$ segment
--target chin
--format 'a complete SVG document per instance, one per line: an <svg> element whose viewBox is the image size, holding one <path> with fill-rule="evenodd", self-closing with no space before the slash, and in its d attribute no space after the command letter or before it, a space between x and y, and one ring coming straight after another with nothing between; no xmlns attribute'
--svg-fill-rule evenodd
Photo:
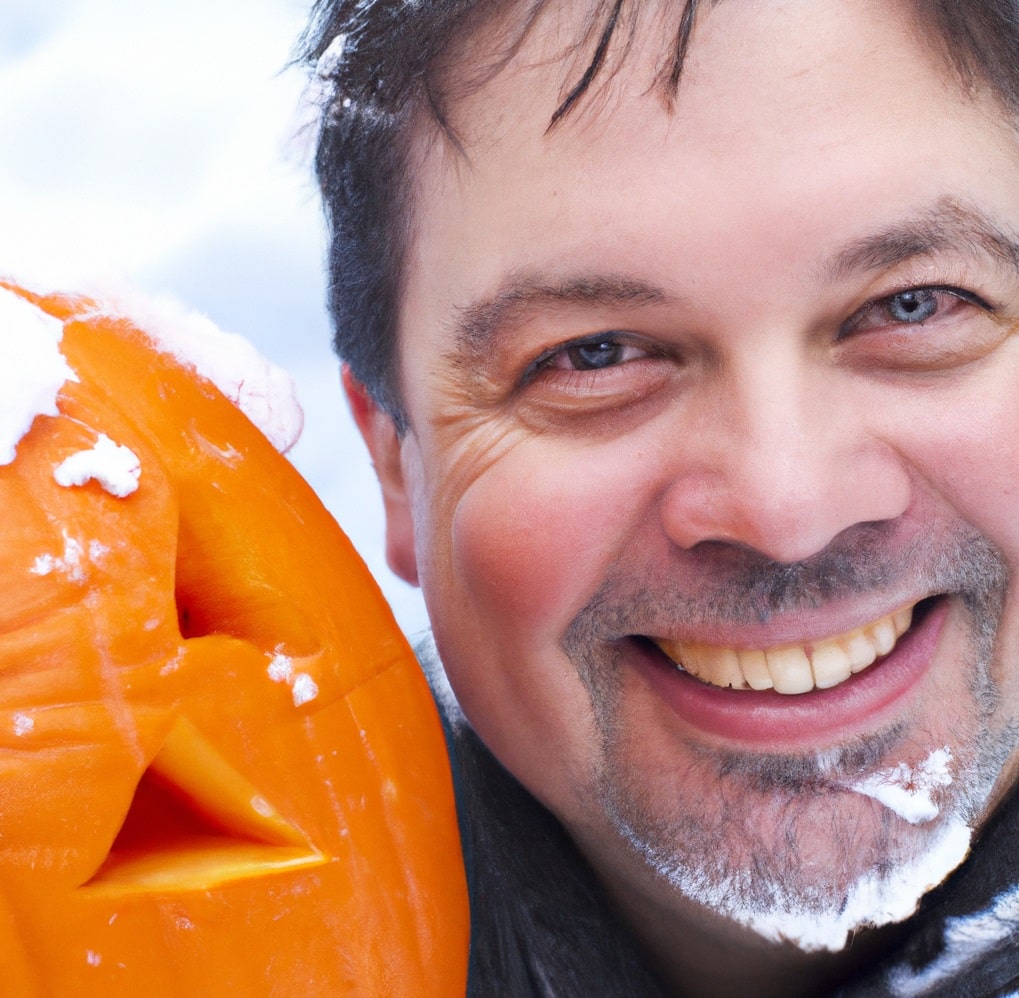
<svg viewBox="0 0 1019 998"><path fill-rule="evenodd" d="M912 915L923 896L946 879L967 857L975 828L986 813L1008 738L985 740L985 754L964 758L945 746L920 748L924 739L899 725L858 744L814 755L741 757L733 753L698 751L670 770L665 763L653 787L636 775L624 780L614 774L633 770L634 755L621 740L611 746L596 789L598 803L618 837L677 906L692 902L774 943L791 943L806 952L843 950L858 931L897 923ZM644 740L636 764L647 766L656 759ZM912 765L891 761L902 758L918 760Z"/></svg>

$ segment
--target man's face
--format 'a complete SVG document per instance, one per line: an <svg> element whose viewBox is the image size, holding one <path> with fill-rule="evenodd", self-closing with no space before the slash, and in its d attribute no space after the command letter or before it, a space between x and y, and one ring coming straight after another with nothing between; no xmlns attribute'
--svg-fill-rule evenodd
<svg viewBox="0 0 1019 998"><path fill-rule="evenodd" d="M1015 573L1019 550L1019 348L1018 137L991 100L966 95L889 3L826 3L711 5L703 12L671 111L651 86L669 33L648 16L619 71L555 130L546 125L582 66L560 56L582 31L582 9L545 15L510 65L452 112L467 156L423 141L400 332L401 384L410 424L389 482L391 559L422 584L447 672L470 721L504 764L561 818L624 905L702 903L769 937L794 936L807 948L838 948L855 925L899 919L964 856L970 831L1014 780L1019 691Z"/></svg>

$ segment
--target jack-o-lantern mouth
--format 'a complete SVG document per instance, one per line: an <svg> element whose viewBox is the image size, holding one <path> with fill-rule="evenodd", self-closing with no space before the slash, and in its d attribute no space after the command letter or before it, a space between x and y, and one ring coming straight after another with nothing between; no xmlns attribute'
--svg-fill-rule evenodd
<svg viewBox="0 0 1019 998"><path fill-rule="evenodd" d="M82 890L116 894L204 890L234 881L325 863L329 858L313 849L305 835L286 819L184 718L178 718L137 786L131 805L107 857L95 875L83 885Z"/></svg>

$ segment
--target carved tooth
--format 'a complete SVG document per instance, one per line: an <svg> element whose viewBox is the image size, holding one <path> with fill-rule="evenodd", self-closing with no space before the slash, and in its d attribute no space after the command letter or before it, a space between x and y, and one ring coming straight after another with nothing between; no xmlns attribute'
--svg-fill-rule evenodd
<svg viewBox="0 0 1019 998"><path fill-rule="evenodd" d="M849 655L834 640L817 645L812 651L810 657L815 684L818 688L825 689L833 687L849 678L852 673Z"/></svg>
<svg viewBox="0 0 1019 998"><path fill-rule="evenodd" d="M877 656L873 643L862 629L850 633L843 639L845 649L850 660L851 672L856 673L862 671L872 664Z"/></svg>
<svg viewBox="0 0 1019 998"><path fill-rule="evenodd" d="M814 688L814 681L809 661L803 648L798 646L765 650L767 664L776 691L785 694L795 694L808 692Z"/></svg>
<svg viewBox="0 0 1019 998"><path fill-rule="evenodd" d="M740 649L738 653L739 664L749 686L755 690L764 690L773 688L773 681L769 672L765 652L758 650Z"/></svg>

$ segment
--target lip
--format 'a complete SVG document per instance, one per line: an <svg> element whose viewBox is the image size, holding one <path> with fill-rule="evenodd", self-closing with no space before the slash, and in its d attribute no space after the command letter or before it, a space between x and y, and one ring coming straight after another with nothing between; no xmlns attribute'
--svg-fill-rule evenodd
<svg viewBox="0 0 1019 998"><path fill-rule="evenodd" d="M939 598L899 640L892 652L849 680L833 688L792 696L770 691L727 690L708 685L682 672L649 642L631 641L624 657L686 726L712 739L771 751L809 747L816 749L883 726L902 711L905 701L928 673L948 612L948 600Z"/></svg>

